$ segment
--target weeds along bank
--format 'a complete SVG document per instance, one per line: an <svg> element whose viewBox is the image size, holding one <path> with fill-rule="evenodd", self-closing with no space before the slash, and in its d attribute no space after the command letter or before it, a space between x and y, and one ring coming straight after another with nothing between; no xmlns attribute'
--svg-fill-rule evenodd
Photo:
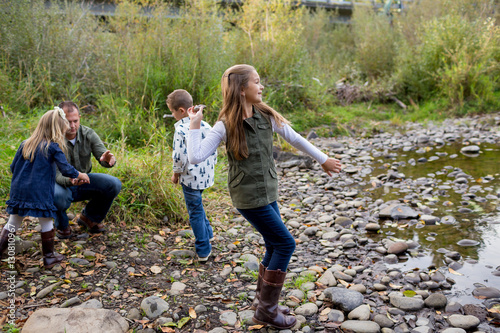
<svg viewBox="0 0 500 333"><path fill-rule="evenodd" d="M164 125L158 123L154 132L141 146L133 147L126 143L126 138L115 140L110 140L109 136L101 135L109 149L115 154L117 161L115 167L108 169L103 168L97 163L93 162L93 171L111 174L119 178L122 182L122 190L114 202L110 213L107 218L115 222L122 221L130 225L140 225L147 229L165 225L177 227L185 224L188 219L181 188L171 183L172 169L171 150L170 146L171 136ZM0 131L2 135L0 141L0 213L5 213L5 202L8 197L10 188L11 174L9 167L20 143L28 137L39 121L39 116L36 112L30 115L17 115L13 113L0 121ZM219 157L220 162L216 167L216 178L215 185L205 191L206 208L211 212L231 205L225 189L226 183L224 168L226 164L223 152ZM82 124L93 126L103 120L99 117L82 114ZM72 204L71 210L77 213L83 207L80 203ZM101 129L98 129L99 134L104 133Z"/></svg>
<svg viewBox="0 0 500 333"><path fill-rule="evenodd" d="M350 26L331 24L333 13L318 9L312 12L303 7L294 7L287 0L246 0L240 8L222 7L210 0L187 0L184 7L173 9L163 2L150 1L148 15L144 15L137 1L119 1L115 15L102 20L70 2L46 8L43 0L0 0L0 100L4 106L23 112L38 106L53 105L55 101L67 98L95 105L104 113L103 100L110 95L149 110L153 106L165 111L164 101L168 93L178 87L191 91L195 99L215 107L220 105L219 85L221 73L236 62L253 64L266 82L266 101L284 113L296 110L324 110L338 103L335 84L340 80L361 88L356 100L389 101L387 94L395 96L408 105L419 104L438 98L447 109L485 111L498 108L500 33L497 20L500 4L491 0L416 0L403 14L395 14L390 18L377 13L369 6L356 6Z"/></svg>
<svg viewBox="0 0 500 333"><path fill-rule="evenodd" d="M43 0L0 1L0 101L9 119L1 124L0 197L7 197L10 178L8 166L19 143L28 136L39 113L67 99L76 101L86 112L82 123L92 126L119 155L119 165L110 172L124 181L124 191L113 209L116 219L131 221L139 218L154 222L166 215L175 220L185 216L180 193L169 184L171 124L161 118L167 111L164 99L173 89L182 88L191 92L195 101L208 105L207 119L211 124L216 120L220 106L220 77L226 68L236 63L248 63L256 67L264 81L266 101L293 121L298 130L321 124L334 125L342 129L346 122L367 117L374 119L423 119L439 112L441 117L472 112L498 111L500 103L499 82L500 36L497 20L500 5L491 0L424 0L417 2L403 14L388 18L375 13L368 7L356 8L350 25L333 25L331 12L292 7L289 1L247 0L239 9L223 8L209 0L189 1L172 16L172 9L165 3L152 4L150 14L145 16L136 1L119 1L115 15L102 20L70 2L46 9ZM393 96L409 106L405 112L394 107ZM342 95L337 88L340 80L349 92Z"/></svg>

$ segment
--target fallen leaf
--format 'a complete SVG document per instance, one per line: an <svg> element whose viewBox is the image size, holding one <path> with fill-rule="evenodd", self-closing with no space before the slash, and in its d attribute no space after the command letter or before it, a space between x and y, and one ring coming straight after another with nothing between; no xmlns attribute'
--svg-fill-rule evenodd
<svg viewBox="0 0 500 333"><path fill-rule="evenodd" d="M343 280L339 279L338 281L343 285L346 287L349 287L350 285L350 284Z"/></svg>
<svg viewBox="0 0 500 333"><path fill-rule="evenodd" d="M403 292L404 296L408 297L412 297L416 295L416 292L412 290L406 290Z"/></svg>
<svg viewBox="0 0 500 333"><path fill-rule="evenodd" d="M188 317L184 317L180 319L177 325L178 328L180 329L192 318Z"/></svg>
<svg viewBox="0 0 500 333"><path fill-rule="evenodd" d="M165 333L165 332L168 333L175 333L175 329L173 329L169 327L161 327L161 331Z"/></svg>
<svg viewBox="0 0 500 333"><path fill-rule="evenodd" d="M189 314L191 318L196 319L197 317L196 311L191 307L189 309Z"/></svg>
<svg viewBox="0 0 500 333"><path fill-rule="evenodd" d="M326 308L322 310L320 314L321 315L326 315L331 312L331 308Z"/></svg>
<svg viewBox="0 0 500 333"><path fill-rule="evenodd" d="M491 308L486 310L489 312L494 313L500 313L500 305L495 305Z"/></svg>
<svg viewBox="0 0 500 333"><path fill-rule="evenodd" d="M400 289L404 287L402 285L398 285L391 283L389 283L389 286L394 289Z"/></svg>
<svg viewBox="0 0 500 333"><path fill-rule="evenodd" d="M397 323L398 321L394 319L390 316L389 312L386 313L388 319L389 319L394 322Z"/></svg>
<svg viewBox="0 0 500 333"><path fill-rule="evenodd" d="M263 327L265 326L263 325L252 325L254 326L249 326L249 330L259 330Z"/></svg>
<svg viewBox="0 0 500 333"><path fill-rule="evenodd" d="M456 271L451 268L449 268L449 272L455 275L463 276L463 274Z"/></svg>
<svg viewBox="0 0 500 333"><path fill-rule="evenodd" d="M81 274L85 276L93 275L94 274L94 270L89 271L84 273Z"/></svg>

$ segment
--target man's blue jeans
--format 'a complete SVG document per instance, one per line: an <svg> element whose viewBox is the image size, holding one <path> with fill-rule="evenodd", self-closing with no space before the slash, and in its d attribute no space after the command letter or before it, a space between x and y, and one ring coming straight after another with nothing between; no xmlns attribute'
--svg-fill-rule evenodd
<svg viewBox="0 0 500 333"><path fill-rule="evenodd" d="M66 213L72 202L76 202L80 201L89 200L82 213L93 222L98 223L102 222L106 216L114 199L119 193L121 189L121 181L117 178L111 175L96 173L89 173L90 184L85 184L77 186L65 187L55 184L54 203L58 210L56 214L55 225L57 229L62 230L66 229L69 224L68 217Z"/></svg>
<svg viewBox="0 0 500 333"><path fill-rule="evenodd" d="M195 250L199 257L207 257L211 251L211 247L210 240L213 236L213 230L207 217L202 202L202 196L203 190L198 190L192 189L182 184L181 183L183 191L186 205L188 211L190 224L195 237Z"/></svg>
<svg viewBox="0 0 500 333"><path fill-rule="evenodd" d="M274 202L265 206L252 209L237 209L254 227L263 237L265 242L266 252L261 264L269 270L275 270L279 269L284 272L286 272L290 259L295 249L296 244L292 235L282 221L277 203Z"/></svg>

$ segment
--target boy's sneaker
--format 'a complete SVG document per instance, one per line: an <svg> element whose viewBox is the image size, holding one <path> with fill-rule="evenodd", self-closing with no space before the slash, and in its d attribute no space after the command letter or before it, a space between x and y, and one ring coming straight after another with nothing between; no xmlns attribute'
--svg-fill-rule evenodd
<svg viewBox="0 0 500 333"><path fill-rule="evenodd" d="M209 258L211 254L211 250L208 255L204 257L198 257L198 261L200 262L204 262L208 261L208 257Z"/></svg>

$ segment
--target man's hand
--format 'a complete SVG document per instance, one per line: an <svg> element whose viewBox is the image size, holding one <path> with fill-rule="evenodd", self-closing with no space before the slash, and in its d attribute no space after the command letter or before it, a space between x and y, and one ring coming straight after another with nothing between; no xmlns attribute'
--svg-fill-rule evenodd
<svg viewBox="0 0 500 333"><path fill-rule="evenodd" d="M70 178L70 180L73 186L79 186L85 184L89 184L90 182L90 180L86 174L79 173L81 174L79 175L83 175L86 177L76 178Z"/></svg>
<svg viewBox="0 0 500 333"><path fill-rule="evenodd" d="M321 165L324 171L330 176L332 176L332 172L339 173L341 169L341 164L339 160L331 158L328 158L326 162Z"/></svg>
<svg viewBox="0 0 500 333"><path fill-rule="evenodd" d="M108 150L105 152L104 152L100 158L101 163L102 162L106 162L109 166L113 166L116 162L116 160L113 154Z"/></svg>

